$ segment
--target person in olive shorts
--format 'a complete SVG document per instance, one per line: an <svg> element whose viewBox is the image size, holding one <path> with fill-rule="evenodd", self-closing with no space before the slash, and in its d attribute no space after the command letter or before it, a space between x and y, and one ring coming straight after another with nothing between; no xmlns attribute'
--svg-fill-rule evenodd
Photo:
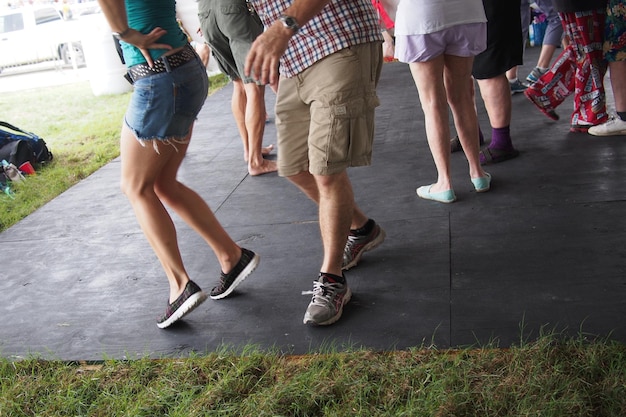
<svg viewBox="0 0 626 417"><path fill-rule="evenodd" d="M231 104L231 108L243 143L244 157L248 164L249 175L260 175L277 171L276 162L263 158L272 151L273 146L262 147L266 118L265 87L249 77L245 77L244 72L245 59L253 41L263 32L263 24L253 8L244 0L198 0L198 14L205 42L209 45L221 71L231 79L234 85Z"/></svg>

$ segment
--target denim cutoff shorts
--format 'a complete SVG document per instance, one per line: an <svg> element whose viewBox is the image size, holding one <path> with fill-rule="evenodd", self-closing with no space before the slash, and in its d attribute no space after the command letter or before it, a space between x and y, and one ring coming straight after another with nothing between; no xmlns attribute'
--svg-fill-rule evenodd
<svg viewBox="0 0 626 417"><path fill-rule="evenodd" d="M208 79L206 71L200 59L197 57L171 71L160 73L139 79L133 84L134 89L124 118L126 125L130 128L141 143L148 140L173 141L179 142L186 138L203 105L208 94Z"/></svg>

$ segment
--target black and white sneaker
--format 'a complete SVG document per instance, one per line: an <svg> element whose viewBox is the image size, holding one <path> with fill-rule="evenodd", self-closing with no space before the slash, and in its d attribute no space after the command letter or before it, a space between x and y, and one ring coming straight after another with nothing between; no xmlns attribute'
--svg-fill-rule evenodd
<svg viewBox="0 0 626 417"><path fill-rule="evenodd" d="M242 254L240 259L236 266L227 274L221 273L219 284L211 290L210 297L215 300L224 298L231 294L238 285L249 275L255 270L261 258L256 254L248 249L242 248Z"/></svg>
<svg viewBox="0 0 626 417"><path fill-rule="evenodd" d="M207 299L207 295L203 292L197 284L190 280L187 284L181 295L172 303L168 303L165 314L161 318L157 320L157 326L162 329L171 325L193 310Z"/></svg>

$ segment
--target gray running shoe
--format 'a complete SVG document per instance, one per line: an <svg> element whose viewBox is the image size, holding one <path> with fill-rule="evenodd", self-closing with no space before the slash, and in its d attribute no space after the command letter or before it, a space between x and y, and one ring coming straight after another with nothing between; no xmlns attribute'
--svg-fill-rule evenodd
<svg viewBox="0 0 626 417"><path fill-rule="evenodd" d="M384 241L386 234L384 230L377 224L375 224L371 232L365 236L359 236L351 234L348 236L344 252L342 269L347 270L357 265L361 258L364 252L368 251L377 247Z"/></svg>
<svg viewBox="0 0 626 417"><path fill-rule="evenodd" d="M528 87L529 86L522 82L518 79L517 79L513 82L509 81L511 92L512 95L518 93L523 93Z"/></svg>
<svg viewBox="0 0 626 417"><path fill-rule="evenodd" d="M343 284L335 282L324 274L320 274L319 280L314 281L314 286L312 299L308 306L303 319L303 324L324 325L329 325L336 322L341 317L344 305L348 303L351 297L351 292L347 284Z"/></svg>
<svg viewBox="0 0 626 417"><path fill-rule="evenodd" d="M547 69L543 70L538 67L536 67L527 75L526 79L529 83L533 84L537 82L541 76L547 72Z"/></svg>

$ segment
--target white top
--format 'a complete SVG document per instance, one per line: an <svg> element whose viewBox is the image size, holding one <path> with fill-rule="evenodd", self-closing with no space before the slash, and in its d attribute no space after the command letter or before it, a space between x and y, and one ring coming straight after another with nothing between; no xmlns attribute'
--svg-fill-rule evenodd
<svg viewBox="0 0 626 417"><path fill-rule="evenodd" d="M396 13L395 30L395 35L415 35L436 32L449 27L462 24L487 22L482 0L400 0Z"/></svg>

